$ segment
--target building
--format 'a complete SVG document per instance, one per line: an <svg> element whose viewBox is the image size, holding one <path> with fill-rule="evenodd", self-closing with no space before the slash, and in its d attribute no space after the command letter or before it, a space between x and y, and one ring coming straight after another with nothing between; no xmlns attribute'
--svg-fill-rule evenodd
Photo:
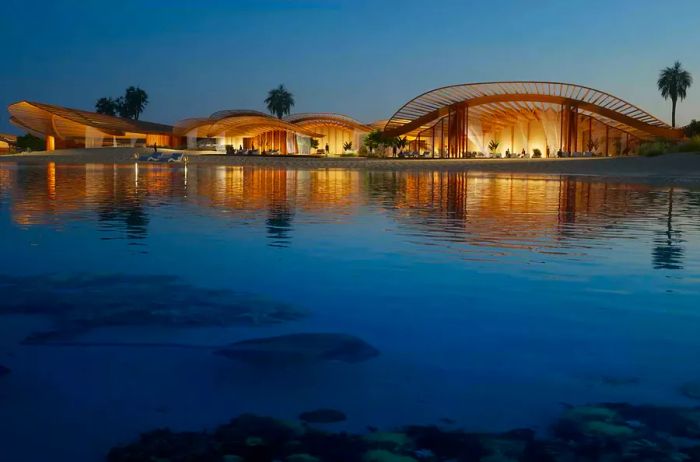
<svg viewBox="0 0 700 462"><path fill-rule="evenodd" d="M226 146L276 154L318 154L339 155L347 151L357 151L370 131L380 126L386 136L407 138L407 149L431 157L515 156L522 157L554 157L558 155L584 155L615 156L633 154L641 142L658 138L676 139L683 137L683 133L645 111L613 95L584 86L554 82L515 81L462 84L439 88L420 95L406 103L388 120L366 125L341 114L319 113L295 114L279 119L265 113L249 110L223 110L208 117L185 119L172 126L127 119L40 103L22 101L8 106L12 123L35 135L45 137L47 150L59 148L157 145L167 147L226 151Z"/></svg>
<svg viewBox="0 0 700 462"><path fill-rule="evenodd" d="M608 156L624 155L635 151L640 142L657 138L681 138L683 133L639 108L610 94L583 86L553 82L518 81L463 84L439 88L420 95L402 106L385 125L384 131L387 136L407 136L412 142L412 148L435 157L465 157L469 155L516 154L531 157L555 157L558 152Z"/></svg>
<svg viewBox="0 0 700 462"><path fill-rule="evenodd" d="M155 145L164 146L177 146L181 142L173 136L173 126L123 118L36 102L22 101L9 105L10 123L46 140L46 150L73 148L88 148Z"/></svg>

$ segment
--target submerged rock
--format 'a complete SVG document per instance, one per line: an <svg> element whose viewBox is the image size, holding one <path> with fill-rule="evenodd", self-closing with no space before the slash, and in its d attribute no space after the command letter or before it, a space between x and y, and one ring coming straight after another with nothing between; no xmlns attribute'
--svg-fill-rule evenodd
<svg viewBox="0 0 700 462"><path fill-rule="evenodd" d="M0 289L3 293L3 302L0 308L0 314L31 314L47 316L54 320L59 329L50 333L47 338L79 334L86 329L98 327L123 326L203 327L207 326L264 325L293 321L305 317L306 313L290 305L230 290L201 288L187 283L175 276L138 276L121 274L101 275L61 275L52 274L32 277L0 276ZM36 342L42 339L40 333L30 340Z"/></svg>
<svg viewBox="0 0 700 462"><path fill-rule="evenodd" d="M2 365L0 365L0 377L2 377L10 374L11 370L9 368Z"/></svg>
<svg viewBox="0 0 700 462"><path fill-rule="evenodd" d="M190 432L174 433L168 430L158 430L144 434L135 443L110 450L108 462L168 461L173 462L446 462L663 462L700 461L700 409L629 405L622 403L605 403L585 406L573 406L564 411L548 437L538 438L531 429L517 429L503 433L470 433L460 430L446 430L433 426L410 426L386 432L376 432L362 436L343 432L326 432L310 427L266 417L243 415L211 432Z"/></svg>
<svg viewBox="0 0 700 462"><path fill-rule="evenodd" d="M233 359L254 364L281 364L324 361L338 361L350 363L362 362L373 358L379 355L379 351L359 338L347 334L305 333L278 336L248 340L237 342L216 351L217 354Z"/></svg>
<svg viewBox="0 0 700 462"><path fill-rule="evenodd" d="M310 423L334 423L344 421L346 420L346 415L342 412L337 410L331 409L318 409L316 410L304 412L299 415L300 420Z"/></svg>
<svg viewBox="0 0 700 462"><path fill-rule="evenodd" d="M363 462L419 462L415 458L405 455L401 455L392 453L388 451L379 449L374 449L376 450L371 450L366 453L363 458Z"/></svg>
<svg viewBox="0 0 700 462"><path fill-rule="evenodd" d="M412 441L406 434L397 432L374 432L364 436L364 441L371 447L381 449L386 449L390 451L395 451L405 449L412 445Z"/></svg>

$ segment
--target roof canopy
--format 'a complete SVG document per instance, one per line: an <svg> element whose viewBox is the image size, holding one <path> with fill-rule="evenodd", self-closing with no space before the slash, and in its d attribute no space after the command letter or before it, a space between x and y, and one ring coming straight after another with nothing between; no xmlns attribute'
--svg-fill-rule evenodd
<svg viewBox="0 0 700 462"><path fill-rule="evenodd" d="M63 139L70 138L82 138L86 136L86 128L88 127L109 136L121 136L154 134L165 135L172 135L172 126L123 118L36 102L20 101L9 106L10 122L36 135L43 136L48 135Z"/></svg>
<svg viewBox="0 0 700 462"><path fill-rule="evenodd" d="M248 110L225 110L216 112L207 118L196 118L186 119L177 123L175 127L176 134L184 135L196 129L198 137L207 138L222 136L231 136L254 137L273 130L283 130L310 137L319 138L323 136L305 127L280 119L258 111Z"/></svg>
<svg viewBox="0 0 700 462"><path fill-rule="evenodd" d="M539 111L554 110L563 105L576 107L580 113L591 116L610 126L630 133L640 138L665 137L677 138L683 135L681 130L672 128L667 124L634 105L607 93L583 86L553 82L514 81L463 84L444 87L427 92L411 100L398 110L387 123L384 129L387 134L392 136L408 134L416 134L431 127L438 121L449 114L452 109L467 106L469 110L469 117L480 117L483 124L501 125L505 126L520 118L536 118Z"/></svg>
<svg viewBox="0 0 700 462"><path fill-rule="evenodd" d="M286 116L284 120L291 123L311 129L322 126L334 126L344 128L350 130L354 130L370 132L372 128L350 117L341 114L329 113L300 113Z"/></svg>
<svg viewBox="0 0 700 462"><path fill-rule="evenodd" d="M9 134L6 134L0 133L0 142L4 142L9 144L13 144L17 142L17 136Z"/></svg>

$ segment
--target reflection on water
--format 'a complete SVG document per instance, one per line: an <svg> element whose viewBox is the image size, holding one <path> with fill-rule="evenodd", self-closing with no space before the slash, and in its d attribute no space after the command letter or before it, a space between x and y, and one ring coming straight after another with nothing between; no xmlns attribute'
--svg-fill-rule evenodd
<svg viewBox="0 0 700 462"><path fill-rule="evenodd" d="M263 220L270 246L287 246L294 237L296 216L302 214L300 226L306 222L341 221L360 213L362 208L373 207L395 220L397 236L406 239L422 236L429 245L468 244L475 258L492 257L507 249L520 249L541 252L566 252L567 248L585 249L590 244L585 241L637 232L635 222L650 226L646 219L650 212L663 218L663 225L653 230L652 266L657 269L682 269L684 254L683 224L674 228L674 222L695 215L700 208L700 193L648 186L578 180L567 177L530 177L511 175L475 175L463 172L409 172L399 173L334 170L305 171L255 168L190 166L185 168L165 168L157 166L124 166L93 164L85 166L57 166L53 163L41 168L18 168L6 164L0 167L0 193L8 198L12 220L19 225L58 225L64 220L89 218L85 215L95 213L103 239L123 238L137 242L148 235L150 207L182 204L222 211L233 222L248 224ZM497 248L496 253L481 252L475 247Z"/></svg>
<svg viewBox="0 0 700 462"><path fill-rule="evenodd" d="M501 430L527 426L543 432L561 412L560 403L623 402L689 406L692 394L678 392L700 381L697 301L700 297L700 193L693 190L550 176L486 175L451 172L394 172L154 165L62 165L20 166L0 162L0 308L0 364L13 372L0 376L0 446L13 455L12 462L101 460L108 447L132 440L143 430L165 427L192 430L212 428L245 411L289 419L311 409L339 409L348 416L337 430L362 431L366 428L452 421L468 429ZM167 349L167 345L197 346L233 343L319 333L354 339L382 354L358 355L367 361L322 361L302 367L257 368L196 348ZM99 348L56 346L57 341L103 345ZM348 358L343 347L329 358ZM124 343L158 348L119 348Z"/></svg>

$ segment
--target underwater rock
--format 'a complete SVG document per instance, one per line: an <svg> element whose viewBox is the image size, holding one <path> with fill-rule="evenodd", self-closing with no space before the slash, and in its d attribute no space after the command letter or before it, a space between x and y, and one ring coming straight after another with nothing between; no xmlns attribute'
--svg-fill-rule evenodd
<svg viewBox="0 0 700 462"><path fill-rule="evenodd" d="M684 384L680 388L680 392L685 396L691 399L700 400L700 382L689 382Z"/></svg>
<svg viewBox="0 0 700 462"><path fill-rule="evenodd" d="M359 338L350 335L340 334L314 333L304 333L246 340L234 343L215 352L232 360L233 359L253 364L272 364L279 365L291 363L326 361L337 361L351 363L366 361L379 355L379 351Z"/></svg>
<svg viewBox="0 0 700 462"><path fill-rule="evenodd" d="M385 450L377 449L368 451L363 458L363 462L419 462L415 458L408 456L396 454L390 452Z"/></svg>
<svg viewBox="0 0 700 462"><path fill-rule="evenodd" d="M170 462L190 462L194 461L209 462L220 462L222 458L217 447L206 433L186 432L175 433L167 429L161 429L142 434L137 443L121 447L112 448L107 455L107 462L134 462L158 460L166 460Z"/></svg>
<svg viewBox="0 0 700 462"><path fill-rule="evenodd" d="M10 374L11 370L11 369L2 365L0 365L0 377L2 377Z"/></svg>
<svg viewBox="0 0 700 462"><path fill-rule="evenodd" d="M310 423L334 423L344 421L346 420L346 415L342 412L337 410L331 409L318 409L316 410L304 412L299 415L300 420Z"/></svg>
<svg viewBox="0 0 700 462"><path fill-rule="evenodd" d="M139 276L119 274L105 275L56 275L31 276L33 277L0 276L0 289L3 293L3 302L0 308L0 314L18 314L43 315L52 319L59 328L52 336L78 334L81 330L98 327L128 326L199 327L268 325L298 320L305 317L306 313L290 305L257 297L253 295L224 289L210 289L193 286L174 276ZM36 336L33 340L38 341L42 337Z"/></svg>
<svg viewBox="0 0 700 462"><path fill-rule="evenodd" d="M286 462L322 462L318 458L305 453L300 453L302 454L295 454L291 455L286 458Z"/></svg>
<svg viewBox="0 0 700 462"><path fill-rule="evenodd" d="M488 455L488 452L484 446L479 436L456 430L454 431L446 431L434 426L409 426L404 429L404 433L411 439L416 448L431 450L438 458L449 460L465 461L480 460L481 457Z"/></svg>
<svg viewBox="0 0 700 462"><path fill-rule="evenodd" d="M144 434L133 444L111 449L108 462L201 462L468 462L630 462L634 461L657 462L700 462L700 409L689 407L679 408L631 405L622 403L604 403L584 406L572 406L564 411L549 437L538 437L530 429L517 429L502 433L469 433L462 430L446 431L434 426L410 426L391 431L359 435L342 432L326 432L298 423L245 414L212 431L175 433L168 430L156 430Z"/></svg>
<svg viewBox="0 0 700 462"><path fill-rule="evenodd" d="M390 451L395 451L407 449L412 443L411 439L405 434L397 432L374 432L364 436L364 441L371 447L381 449L386 449Z"/></svg>

